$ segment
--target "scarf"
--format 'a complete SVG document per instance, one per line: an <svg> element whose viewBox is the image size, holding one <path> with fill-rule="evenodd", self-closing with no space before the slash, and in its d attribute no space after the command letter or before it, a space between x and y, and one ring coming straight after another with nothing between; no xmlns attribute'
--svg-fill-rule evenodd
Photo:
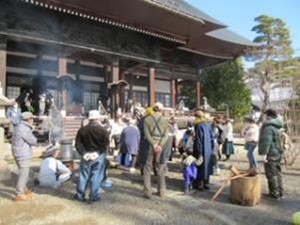
<svg viewBox="0 0 300 225"><path fill-rule="evenodd" d="M197 117L195 121L195 125L198 125L203 123L206 122L206 118L204 117Z"/></svg>

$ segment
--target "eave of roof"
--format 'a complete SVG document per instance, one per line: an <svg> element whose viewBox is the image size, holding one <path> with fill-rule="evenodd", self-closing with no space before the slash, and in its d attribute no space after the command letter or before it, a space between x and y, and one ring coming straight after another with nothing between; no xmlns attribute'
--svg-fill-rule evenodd
<svg viewBox="0 0 300 225"><path fill-rule="evenodd" d="M225 25L209 16L201 11L191 6L182 0L177 0L178 4L170 8L170 1L162 0L113 0L107 1L81 0L18 0L38 6L68 14L81 17L85 19L107 24L130 30L163 39L169 41L175 42L179 44L183 50L214 57L225 58L233 58L241 55L246 48L250 46L254 46L254 43L229 30L224 28ZM130 13L125 10L130 9L134 11ZM205 24L201 23L202 19ZM145 4L146 2L152 4ZM137 9L143 9L140 11Z"/></svg>
<svg viewBox="0 0 300 225"><path fill-rule="evenodd" d="M255 43L244 37L226 28L224 28L216 30L206 33L206 35L223 41L230 42L234 44L242 45L250 47L253 46L251 47L257 46Z"/></svg>

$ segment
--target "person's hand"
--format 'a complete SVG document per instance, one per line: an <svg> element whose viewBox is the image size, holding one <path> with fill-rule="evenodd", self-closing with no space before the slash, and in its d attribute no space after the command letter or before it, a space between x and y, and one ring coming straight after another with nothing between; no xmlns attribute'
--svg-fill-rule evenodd
<svg viewBox="0 0 300 225"><path fill-rule="evenodd" d="M85 153L83 156L83 158L85 161L89 161L90 159L90 157L91 153Z"/></svg>
<svg viewBox="0 0 300 225"><path fill-rule="evenodd" d="M154 148L154 152L159 154L160 153L162 152L162 147L160 145L156 144L155 144L153 148Z"/></svg>
<svg viewBox="0 0 300 225"><path fill-rule="evenodd" d="M263 157L263 162L266 163L268 162L267 157L265 154Z"/></svg>

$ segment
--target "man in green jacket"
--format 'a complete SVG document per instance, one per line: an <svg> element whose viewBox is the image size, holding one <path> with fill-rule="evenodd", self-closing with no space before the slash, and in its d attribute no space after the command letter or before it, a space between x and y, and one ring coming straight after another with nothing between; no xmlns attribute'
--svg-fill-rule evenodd
<svg viewBox="0 0 300 225"><path fill-rule="evenodd" d="M272 109L265 110L266 120L261 127L258 148L259 155L263 155L264 161L264 165L266 177L268 181L269 193L268 197L275 198L273 199L280 200L283 196L283 183L282 178L281 167L280 163L282 155L282 151L280 147L280 130L283 126L283 122L282 119L278 118L276 111Z"/></svg>
<svg viewBox="0 0 300 225"><path fill-rule="evenodd" d="M154 160L154 165L156 169L158 177L158 192L161 198L164 196L166 188L165 180L166 162L167 160L164 158L168 157L165 153L166 149L164 147L168 141L168 132L169 128L168 125L168 121L162 116L161 112L163 105L158 102L153 108L154 114L149 116L145 118L144 125L144 131L145 137L149 145L148 151L146 159L146 162L144 166L144 196L150 200L152 194L151 189L151 174L153 162Z"/></svg>

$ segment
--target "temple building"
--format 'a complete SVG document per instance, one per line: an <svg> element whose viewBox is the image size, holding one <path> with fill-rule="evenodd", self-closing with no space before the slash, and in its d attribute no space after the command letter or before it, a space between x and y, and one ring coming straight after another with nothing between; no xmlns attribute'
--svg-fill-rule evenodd
<svg viewBox="0 0 300 225"><path fill-rule="evenodd" d="M9 98L16 98L21 95L24 90L32 92L33 100L38 101L39 96L46 91L51 94L59 108L65 110L67 115L83 114L89 110L97 108L100 101L106 110L112 113L119 107L125 108L128 101L138 102L143 106L151 105L158 100L168 107L176 107L181 96L177 84L183 80L194 81L197 98L197 105L200 105L201 92L200 77L202 69L227 61L232 60L242 55L246 48L253 45L253 43L229 30L226 25L181 0L48 0L1 0L0 5L0 78L4 93Z"/></svg>

